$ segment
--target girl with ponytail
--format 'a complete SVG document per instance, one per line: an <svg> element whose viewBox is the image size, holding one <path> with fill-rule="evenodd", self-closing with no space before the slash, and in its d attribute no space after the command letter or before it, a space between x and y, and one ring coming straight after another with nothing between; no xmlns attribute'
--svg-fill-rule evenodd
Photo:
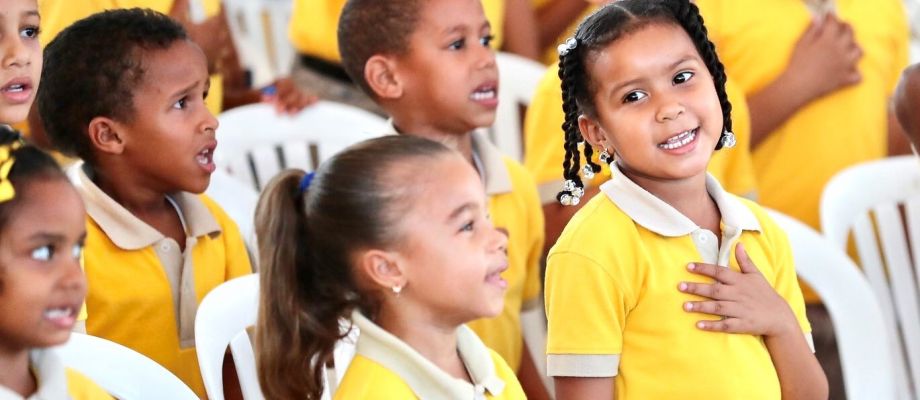
<svg viewBox="0 0 920 400"><path fill-rule="evenodd" d="M731 107L725 92L726 76L696 6L687 0L625 0L612 2L584 20L570 40L559 46L565 133L564 185L557 198L563 205L577 205L584 193L584 182L601 170L591 157L596 150L611 167L612 177L573 217L548 256L545 292L548 321L548 373L555 378L557 399L590 398L647 399L670 398L827 399L827 382L810 348L810 331L786 236L759 205L725 192L717 180L705 172L713 151L733 146Z"/></svg>
<svg viewBox="0 0 920 400"><path fill-rule="evenodd" d="M464 323L480 318L496 316L502 309L506 283L499 274L507 268L506 236L494 228L488 218L485 193L479 175L461 155L435 142L409 136L387 136L360 143L324 162L316 172L286 171L270 182L260 200L256 214L261 274L261 294L256 346L260 384L268 399L319 399L324 390L323 370L331 361L335 343L347 335L339 321L347 320L361 330L354 357L335 395L335 399L402 398L472 399L477 393L485 398L516 399L524 396L513 372L497 354L488 349Z"/></svg>

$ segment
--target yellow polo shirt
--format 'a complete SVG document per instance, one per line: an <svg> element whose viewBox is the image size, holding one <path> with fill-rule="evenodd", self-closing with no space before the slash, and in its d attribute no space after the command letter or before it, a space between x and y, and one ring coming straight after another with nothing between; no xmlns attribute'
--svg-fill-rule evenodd
<svg viewBox="0 0 920 400"><path fill-rule="evenodd" d="M132 8L137 7L148 8L161 13L168 14L175 0L39 0L39 10L41 17L41 30L40 41L43 48L64 29L79 20L99 12L110 9ZM206 103L212 114L218 115L222 109L223 88L221 75L217 74L211 76L211 85ZM219 14L221 10L220 0L195 0L202 1L205 9L206 16L211 17Z"/></svg>
<svg viewBox="0 0 920 400"><path fill-rule="evenodd" d="M564 121L562 106L561 82L558 76L558 66L550 66L537 88L532 101L526 113L524 125L524 165L536 179L541 200L543 204L555 202L557 193L561 190L563 181L562 163L564 159L564 133L561 127ZM754 199L758 195L750 150L750 116L744 94L730 79L726 85L726 91L732 106L733 129L737 142L735 147L714 152L709 164L708 169L724 186L727 191L745 197ZM601 164L602 170L589 185L596 186L610 178L609 166Z"/></svg>
<svg viewBox="0 0 920 400"><path fill-rule="evenodd" d="M320 58L330 62L341 63L341 58L338 51L337 27L340 16L346 0L293 0L293 11L288 30L289 38L298 52ZM496 49L501 48L505 14L505 5L503 0L483 0L482 3L485 14L491 25L491 31L494 36L492 47Z"/></svg>
<svg viewBox="0 0 920 400"><path fill-rule="evenodd" d="M209 291L228 280L251 273L251 267L244 243L236 225L215 202L206 196L180 192L169 196L177 208L187 233L184 253L174 240L165 236L133 215L96 186L87 174L88 168L81 163L70 168L68 174L84 201L87 211L87 238L84 250L84 265L89 289L85 301L87 310L86 333L122 344L156 361L177 376L202 398L206 398L194 344L194 321L198 304Z"/></svg>
<svg viewBox="0 0 920 400"><path fill-rule="evenodd" d="M481 132L474 132L472 137L474 160L478 171L484 182L491 219L495 227L506 231L508 235L508 269L501 275L508 283L502 313L493 318L473 321L468 324L488 346L502 356L515 372L519 369L524 344L520 318L521 311L537 306L541 289L540 260L544 239L543 216L533 179L521 165L505 155ZM397 130L391 125L392 133Z"/></svg>
<svg viewBox="0 0 920 400"><path fill-rule="evenodd" d="M30 367L37 383L36 392L28 399L60 399L83 400L112 400L111 396L87 377L72 369L65 367L60 358L53 350L45 349L34 349L29 351ZM22 396L0 384L0 400L25 400Z"/></svg>
<svg viewBox="0 0 920 400"><path fill-rule="evenodd" d="M768 137L752 154L761 203L797 218L820 230L818 211L820 195L826 182L835 174L846 167L885 156L887 151L887 120L889 100L901 71L906 66L908 31L903 5L900 0L835 0L838 16L852 25L855 37L864 54L858 66L862 76L861 83L825 96L803 107ZM758 92L783 72L798 40L813 18L805 3L799 0L781 0L766 2L755 0L697 0L697 4L705 18L710 37L716 45L727 72L748 96Z"/></svg>
<svg viewBox="0 0 920 400"><path fill-rule="evenodd" d="M349 366L334 396L335 400L368 399L427 399L464 400L480 398L489 399L527 399L514 373L499 355L485 346L482 342L468 327L460 325L457 330L457 351L466 367L473 383L453 377L428 360L407 344L367 319L356 310L351 319L360 330L355 357Z"/></svg>
<svg viewBox="0 0 920 400"><path fill-rule="evenodd" d="M754 263L777 292L788 301L810 345L810 332L787 238L781 230L756 203L729 194L709 175L706 189L721 211L722 246L713 232L701 228L669 205L646 191L615 169L611 180L601 185L601 194L591 199L571 220L548 256L545 293L548 322L547 367L549 376L596 377L615 377L616 398L620 400L637 399L777 399L781 397L779 380L762 336L708 332L695 327L696 321L715 317L683 311L682 303L702 297L679 292L677 288L681 281L707 282L712 280L689 272L686 267L689 262L705 262L739 270L734 253L736 243L741 242Z"/></svg>

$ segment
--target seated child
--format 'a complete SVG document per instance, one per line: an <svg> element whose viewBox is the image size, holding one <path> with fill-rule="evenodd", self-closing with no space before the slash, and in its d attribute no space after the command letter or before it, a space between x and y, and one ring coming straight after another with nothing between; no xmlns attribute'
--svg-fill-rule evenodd
<svg viewBox="0 0 920 400"><path fill-rule="evenodd" d="M267 399L319 399L324 390L323 373L342 334L339 320L349 318L360 330L355 359L350 364L334 399L525 399L523 391L509 366L464 324L475 319L499 315L508 283L500 275L508 267L506 235L491 225L481 180L463 156L435 142L414 137L387 136L355 144L322 164L316 173L289 170L274 178L263 192L255 215L261 267L260 307L256 333L256 353L260 384Z"/></svg>
<svg viewBox="0 0 920 400"><path fill-rule="evenodd" d="M95 14L64 29L45 49L46 61L37 103L49 137L60 151L83 160L68 171L88 210L88 234L84 259L88 283L86 332L133 348L164 366L191 387L200 397L205 395L194 346L194 321L198 303L211 289L228 280L252 272L238 228L214 201L202 195L216 166L213 161L217 121L205 106L209 83L206 56L189 40L182 27L165 15L143 9L121 9Z"/></svg>
<svg viewBox="0 0 920 400"><path fill-rule="evenodd" d="M898 121L910 140L914 152L917 153L917 148L920 147L920 64L915 64L906 68L903 73L896 89L894 97L894 102L895 111Z"/></svg>
<svg viewBox="0 0 920 400"><path fill-rule="evenodd" d="M588 161L596 148L609 163L612 176L571 220L548 255L545 292L548 322L548 374L554 377L557 399L827 399L828 383L809 345L810 333L787 238L764 210L751 201L727 193L706 170L714 150L733 145L731 111L725 88L726 77L696 6L686 0L622 0L608 4L584 21L560 50L565 138L564 190L557 196L562 204L572 204L584 194L583 171L600 171L599 166L590 161L581 169L579 142L585 140L584 157Z"/></svg>
<svg viewBox="0 0 920 400"><path fill-rule="evenodd" d="M355 82L391 116L394 132L436 140L459 152L477 170L486 190L492 222L509 235L509 269L502 275L509 283L503 312L496 318L471 322L470 326L490 348L495 349L518 374L530 398L536 396L542 385L532 359L523 341L520 317L522 309L538 304L541 282L540 267L543 242L543 219L534 181L521 165L501 153L484 135L473 130L490 126L495 120L499 80L494 51L489 46L493 33L478 1L462 0L424 0L410 1L350 0L345 5L339 23L338 40L344 68Z"/></svg>

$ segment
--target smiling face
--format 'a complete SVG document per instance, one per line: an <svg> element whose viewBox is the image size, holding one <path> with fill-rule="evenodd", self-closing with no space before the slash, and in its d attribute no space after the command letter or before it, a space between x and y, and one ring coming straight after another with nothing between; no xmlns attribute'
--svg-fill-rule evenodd
<svg viewBox="0 0 920 400"><path fill-rule="evenodd" d="M40 21L36 0L0 0L0 123L9 124L17 123L25 120L36 94L42 65L42 53L38 38Z"/></svg>
<svg viewBox="0 0 920 400"><path fill-rule="evenodd" d="M207 188L211 174L216 168L212 157L217 144L215 134L218 123L216 119L208 110L204 102L209 88L209 79L205 57L201 50L189 40L179 40L166 49L146 51L142 59L141 67L144 71L141 83L133 93L133 117L128 121L115 121L116 131L123 136L125 157L134 169L138 180L144 182L144 187L153 188L163 193L182 191L201 193Z"/></svg>
<svg viewBox="0 0 920 400"><path fill-rule="evenodd" d="M494 52L489 46L491 39L490 27L479 0L425 0L422 5L416 30L409 38L409 51L396 59L396 75L404 85L403 90L406 107L424 123L436 125L441 132L466 133L476 128L490 126L494 122L497 105L498 75Z"/></svg>
<svg viewBox="0 0 920 400"><path fill-rule="evenodd" d="M398 250L397 261L403 268L407 284L398 302L410 301L427 311L428 315L451 324L461 324L478 318L494 316L501 312L507 283L500 275L507 267L507 236L494 228L488 217L486 198L481 180L469 163L456 153L446 153L432 161L426 170L415 175L418 190L412 197L414 203L397 228L404 240Z"/></svg>
<svg viewBox="0 0 920 400"><path fill-rule="evenodd" d="M12 213L0 236L0 351L15 352L35 347L46 347L61 344L68 339L86 293L86 282L79 261L86 233L84 206L77 192L64 178L34 180L23 188L17 188L17 197L23 200Z"/></svg>
<svg viewBox="0 0 920 400"><path fill-rule="evenodd" d="M617 162L626 175L633 179L678 180L702 176L721 133L722 113L712 77L689 37L679 26L668 23L652 23L614 41L586 62L586 71L594 85L593 100L598 117L582 116L579 120L579 126L586 138L597 148L604 148L616 152Z"/></svg>

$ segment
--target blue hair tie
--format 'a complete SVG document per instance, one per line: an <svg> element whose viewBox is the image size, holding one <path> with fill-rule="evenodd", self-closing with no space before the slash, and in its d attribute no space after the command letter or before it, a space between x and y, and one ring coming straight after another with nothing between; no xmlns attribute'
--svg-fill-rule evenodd
<svg viewBox="0 0 920 400"><path fill-rule="evenodd" d="M299 186L299 191L302 193L306 191L309 187L311 185L312 181L315 176L315 172L311 172L306 174L305 174L303 178L301 180Z"/></svg>

